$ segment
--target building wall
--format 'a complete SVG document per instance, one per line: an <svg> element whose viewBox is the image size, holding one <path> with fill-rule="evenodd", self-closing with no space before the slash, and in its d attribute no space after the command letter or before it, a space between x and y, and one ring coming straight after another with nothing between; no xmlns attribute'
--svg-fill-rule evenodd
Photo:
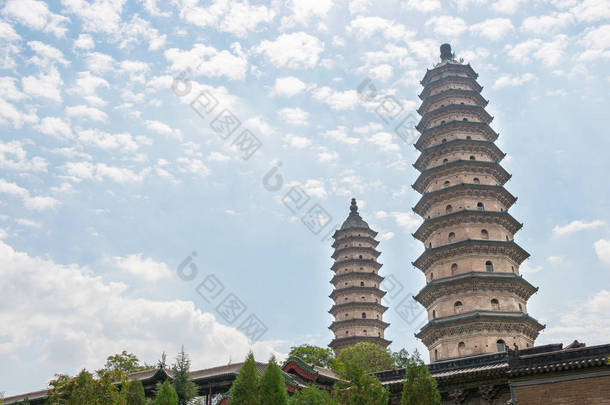
<svg viewBox="0 0 610 405"><path fill-rule="evenodd" d="M606 370L606 375L596 377L594 373L576 373L566 376L565 373L559 374L545 374L537 379L519 380L511 382L511 384L516 405L610 405L610 371ZM572 378L566 381L560 381L560 379ZM534 384L532 385L517 385L524 384Z"/></svg>

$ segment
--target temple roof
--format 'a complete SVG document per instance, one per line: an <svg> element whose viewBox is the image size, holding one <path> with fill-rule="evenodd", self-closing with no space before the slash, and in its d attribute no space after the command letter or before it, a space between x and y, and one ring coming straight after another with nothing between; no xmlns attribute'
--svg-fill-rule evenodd
<svg viewBox="0 0 610 405"><path fill-rule="evenodd" d="M355 198L352 198L351 203L350 209L350 213L347 218L342 225L340 229L343 230L350 229L355 228L353 229L363 228L370 229L368 223L361 218L358 212L358 207Z"/></svg>

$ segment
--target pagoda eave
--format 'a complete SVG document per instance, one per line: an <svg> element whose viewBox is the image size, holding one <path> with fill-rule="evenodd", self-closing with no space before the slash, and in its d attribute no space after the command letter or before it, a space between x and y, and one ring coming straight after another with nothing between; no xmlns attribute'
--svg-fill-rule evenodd
<svg viewBox="0 0 610 405"><path fill-rule="evenodd" d="M506 255L514 260L515 263L520 264L529 257L528 253L513 241L502 241L479 239L467 239L427 249L411 264L423 271L427 270L432 264L439 260L456 256L476 253L495 254L501 254Z"/></svg>
<svg viewBox="0 0 610 405"><path fill-rule="evenodd" d="M431 160L452 153L461 152L459 151L474 153L485 153L493 162L499 162L507 155L497 147L494 142L468 139L454 139L441 144L434 145L423 149L421 154L413 165L417 170L422 171L427 167Z"/></svg>
<svg viewBox="0 0 610 405"><path fill-rule="evenodd" d="M445 227L469 223L474 224L495 224L502 225L506 230L514 235L517 232L522 228L523 224L519 222L506 211L471 210L467 209L463 209L429 219L425 219L424 221L413 235L417 239L423 242L434 232Z"/></svg>
<svg viewBox="0 0 610 405"><path fill-rule="evenodd" d="M499 163L486 161L474 160L454 160L443 165L434 167L423 171L412 186L417 191L422 195L426 188L433 180L442 176L450 175L454 175L458 172L464 172L475 175L478 174L485 174L493 176L500 185L504 185L512 177Z"/></svg>
<svg viewBox="0 0 610 405"><path fill-rule="evenodd" d="M539 289L532 285L522 277L514 273L503 273L480 271L474 271L470 272L433 280L425 285L414 298L419 303L428 308L438 299L442 298L450 294L470 293L479 290L495 290L510 291L526 301Z"/></svg>

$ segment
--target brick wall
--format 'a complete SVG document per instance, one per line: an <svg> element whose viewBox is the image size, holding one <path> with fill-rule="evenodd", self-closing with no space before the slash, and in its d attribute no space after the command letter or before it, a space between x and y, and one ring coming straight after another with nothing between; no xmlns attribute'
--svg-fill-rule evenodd
<svg viewBox="0 0 610 405"><path fill-rule="evenodd" d="M513 392L517 405L610 405L610 375L593 377L546 383L539 383L535 385L513 386ZM551 375L545 374L543 379L538 382L548 381ZM534 382L537 380L530 380Z"/></svg>

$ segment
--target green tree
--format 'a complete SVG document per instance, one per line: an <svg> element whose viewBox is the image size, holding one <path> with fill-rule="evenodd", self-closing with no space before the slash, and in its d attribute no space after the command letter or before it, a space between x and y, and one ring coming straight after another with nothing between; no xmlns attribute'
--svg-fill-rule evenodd
<svg viewBox="0 0 610 405"><path fill-rule="evenodd" d="M260 396L259 391L259 380L260 378L257 369L255 360L252 352L250 352L247 357L245 362L241 369L230 390L229 405L259 405L259 400Z"/></svg>
<svg viewBox="0 0 610 405"><path fill-rule="evenodd" d="M406 368L410 365L413 360L413 358L406 349L404 349L404 348L397 352L391 352L391 355L394 361L394 367L399 368ZM418 356L418 352L416 350L415 355Z"/></svg>
<svg viewBox="0 0 610 405"><path fill-rule="evenodd" d="M128 388L126 397L128 405L146 405L146 401L144 388L140 380L135 380L130 383Z"/></svg>
<svg viewBox="0 0 610 405"><path fill-rule="evenodd" d="M167 379L161 386L158 391L155 398L154 405L178 405L178 396L176 392L170 382Z"/></svg>
<svg viewBox="0 0 610 405"><path fill-rule="evenodd" d="M147 369L148 367L142 364L138 358L133 354L122 350L122 353L109 356L103 369L96 371L99 376L108 373L117 376L122 373L126 375L135 372Z"/></svg>
<svg viewBox="0 0 610 405"><path fill-rule="evenodd" d="M260 405L288 405L288 394L286 389L284 377L282 371L278 365L274 356L272 356L261 379L260 386Z"/></svg>
<svg viewBox="0 0 610 405"><path fill-rule="evenodd" d="M345 380L335 383L335 389L333 395L334 403L338 405L388 405L389 392L381 383L378 378L365 372L359 367L348 366L345 375Z"/></svg>
<svg viewBox="0 0 610 405"><path fill-rule="evenodd" d="M440 405L441 401L441 397L435 379L431 376L428 368L424 363L417 352L408 359L405 374L405 381L403 387L403 391L401 405Z"/></svg>
<svg viewBox="0 0 610 405"><path fill-rule="evenodd" d="M182 346L181 350L176 359L176 363L172 367L174 374L174 380L173 385L178 396L180 405L185 405L198 395L198 387L192 380L190 377L190 360L184 351L184 347Z"/></svg>
<svg viewBox="0 0 610 405"><path fill-rule="evenodd" d="M356 368L360 370L364 373L369 373L386 370L390 369L394 367L394 359L388 350L376 344L365 342L360 342L353 346L344 349L340 352L335 370L341 375L347 373L349 368Z"/></svg>
<svg viewBox="0 0 610 405"><path fill-rule="evenodd" d="M289 355L298 357L308 363L327 368L331 368L335 361L335 355L333 350L329 348L324 348L312 345L305 344L291 348Z"/></svg>
<svg viewBox="0 0 610 405"><path fill-rule="evenodd" d="M330 405L332 404L330 396L328 392L323 390L318 389L316 386L311 385L298 391L294 394L290 400L290 405Z"/></svg>

